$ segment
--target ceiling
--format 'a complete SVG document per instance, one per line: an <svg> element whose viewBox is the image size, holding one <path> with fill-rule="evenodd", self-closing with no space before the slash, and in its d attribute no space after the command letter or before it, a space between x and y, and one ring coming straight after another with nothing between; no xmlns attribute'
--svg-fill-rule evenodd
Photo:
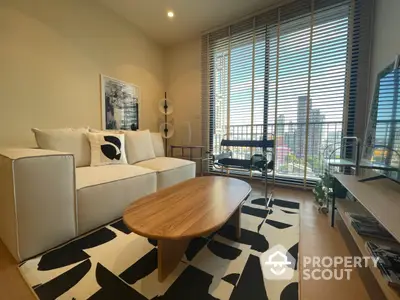
<svg viewBox="0 0 400 300"><path fill-rule="evenodd" d="M174 44L197 37L204 31L232 22L245 16L254 13L267 7L278 0L99 0L105 5L140 28L148 36L160 44L166 46ZM175 15L171 20L167 16L167 10L172 10Z"/></svg>

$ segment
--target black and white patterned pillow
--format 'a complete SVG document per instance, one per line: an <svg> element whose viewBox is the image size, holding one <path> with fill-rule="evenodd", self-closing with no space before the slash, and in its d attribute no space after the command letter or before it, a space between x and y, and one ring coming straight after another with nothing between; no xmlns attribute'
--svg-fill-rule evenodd
<svg viewBox="0 0 400 300"><path fill-rule="evenodd" d="M125 151L125 139L124 134L119 134L100 132L102 133L87 133L91 148L91 166L99 166L113 164L127 164L127 161Z"/></svg>

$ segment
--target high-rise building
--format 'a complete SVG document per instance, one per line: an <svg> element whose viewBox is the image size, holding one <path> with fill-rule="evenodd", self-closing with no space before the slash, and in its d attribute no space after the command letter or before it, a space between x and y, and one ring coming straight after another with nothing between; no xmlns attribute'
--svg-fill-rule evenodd
<svg viewBox="0 0 400 300"><path fill-rule="evenodd" d="M298 97L297 118L297 123L304 123L306 122L307 112L307 96L302 96ZM311 106L311 99L310 101L310 108Z"/></svg>
<svg viewBox="0 0 400 300"><path fill-rule="evenodd" d="M323 122L325 117L321 114L320 109L312 109L312 100L310 99L308 104L309 108L308 122L307 121L307 96L298 96L297 119L296 140L296 144L295 149L297 150L296 157L305 157L306 147L307 123L308 123L308 136L307 157L319 155L321 146L323 130Z"/></svg>
<svg viewBox="0 0 400 300"><path fill-rule="evenodd" d="M277 137L283 137L284 135L285 120L285 116L282 114L278 116L277 121L277 126L276 124L277 128Z"/></svg>
<svg viewBox="0 0 400 300"><path fill-rule="evenodd" d="M325 118L325 116L321 114L321 113L319 109L310 109L309 118L308 141L308 154L307 152L308 157L313 156L318 156L322 150L321 147L322 142L323 126L323 122Z"/></svg>
<svg viewBox="0 0 400 300"><path fill-rule="evenodd" d="M295 151L296 147L296 131L290 131L290 130L284 133L284 142L290 150L291 154L292 153Z"/></svg>
<svg viewBox="0 0 400 300"><path fill-rule="evenodd" d="M297 117L297 124L295 144L294 149L296 149L296 156L300 158L305 156L305 149L306 133L306 129L307 107L307 96L300 96L299 98L298 96ZM310 102L310 107L311 105L311 100Z"/></svg>

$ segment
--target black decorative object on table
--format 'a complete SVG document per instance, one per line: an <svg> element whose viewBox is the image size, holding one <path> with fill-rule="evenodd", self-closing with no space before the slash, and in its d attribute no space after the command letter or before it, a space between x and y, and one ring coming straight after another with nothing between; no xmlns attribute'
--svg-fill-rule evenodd
<svg viewBox="0 0 400 300"><path fill-rule="evenodd" d="M137 131L138 128L137 127L135 123L132 123L131 128L132 131Z"/></svg>

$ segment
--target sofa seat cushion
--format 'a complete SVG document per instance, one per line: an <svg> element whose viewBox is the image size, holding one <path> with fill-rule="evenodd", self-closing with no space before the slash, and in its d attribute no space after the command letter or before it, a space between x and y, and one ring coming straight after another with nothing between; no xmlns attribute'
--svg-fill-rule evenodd
<svg viewBox="0 0 400 300"><path fill-rule="evenodd" d="M84 167L76 169L77 204L78 226L78 232L81 234L109 222L122 216L124 209L130 204L139 198L155 192L157 188L157 181L156 172L153 170L131 165L108 165L99 167Z"/></svg>
<svg viewBox="0 0 400 300"><path fill-rule="evenodd" d="M156 158L140 162L133 165L157 171L157 189L159 190L176 184L189 179L195 177L196 173L196 166L195 162L187 160L180 159L168 157L156 157Z"/></svg>

